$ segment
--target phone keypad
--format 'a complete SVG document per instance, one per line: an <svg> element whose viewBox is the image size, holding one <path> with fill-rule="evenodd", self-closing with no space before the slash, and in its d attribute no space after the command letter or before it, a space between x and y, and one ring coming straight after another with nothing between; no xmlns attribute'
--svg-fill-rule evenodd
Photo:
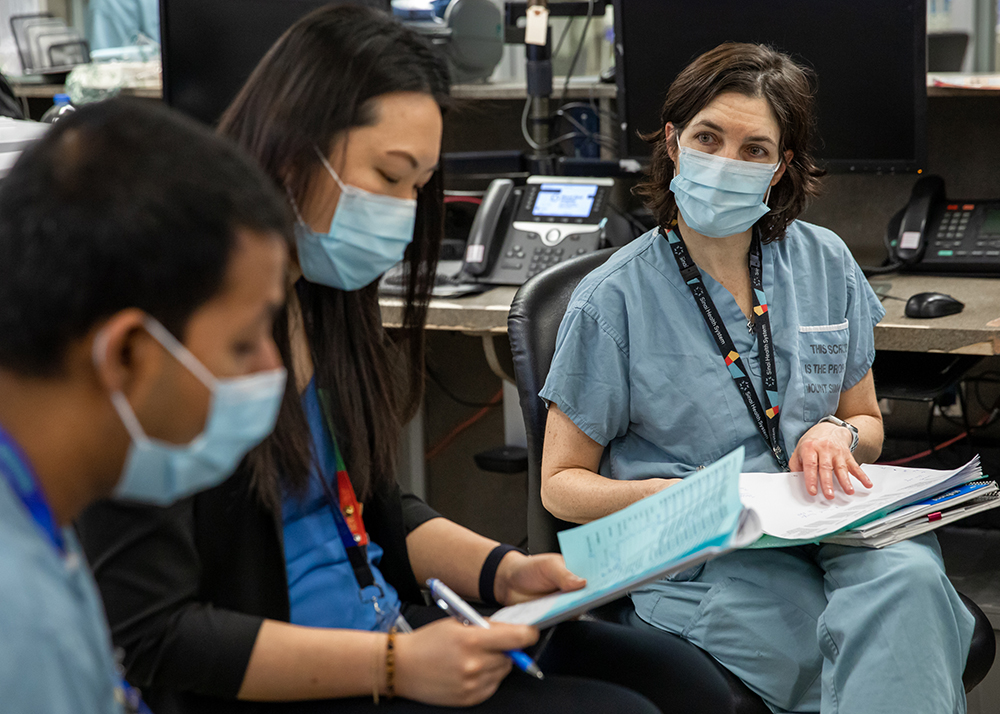
<svg viewBox="0 0 1000 714"><path fill-rule="evenodd" d="M974 238L966 232L975 209L975 204L951 204L947 206L930 246L930 256L941 259L950 259L989 258L1000 257L1000 235L995 236L983 234Z"/></svg>
<svg viewBox="0 0 1000 714"><path fill-rule="evenodd" d="M562 247L549 247L539 246L534 249L531 261L529 265L528 274L529 278L546 269L562 261L565 256L565 249Z"/></svg>

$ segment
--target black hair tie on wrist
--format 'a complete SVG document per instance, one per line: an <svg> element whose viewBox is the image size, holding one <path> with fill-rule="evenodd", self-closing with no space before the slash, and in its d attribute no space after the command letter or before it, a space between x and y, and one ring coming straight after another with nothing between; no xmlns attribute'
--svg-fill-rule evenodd
<svg viewBox="0 0 1000 714"><path fill-rule="evenodd" d="M498 607L502 605L495 599L494 587L497 570L502 559L508 552L515 551L525 553L520 548L507 544L498 544L487 556L481 569L479 580L479 594L481 602L487 605Z"/></svg>

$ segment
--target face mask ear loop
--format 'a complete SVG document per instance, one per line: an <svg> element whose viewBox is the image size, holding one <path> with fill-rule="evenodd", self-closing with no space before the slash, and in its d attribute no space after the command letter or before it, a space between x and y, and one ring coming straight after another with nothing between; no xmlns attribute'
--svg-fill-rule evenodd
<svg viewBox="0 0 1000 714"><path fill-rule="evenodd" d="M117 390L110 393L110 400L133 442L140 442L149 441L131 406L122 392ZM99 368L101 364L106 357L109 338L105 330L101 330L95 337L92 347L92 358L95 368Z"/></svg>
<svg viewBox="0 0 1000 714"><path fill-rule="evenodd" d="M115 391L111 393L110 398L114 407L133 442L138 443L148 442L149 438L145 433L143 428L129 402L121 391Z"/></svg>
<svg viewBox="0 0 1000 714"><path fill-rule="evenodd" d="M289 203L292 208L298 222L303 225L307 225L302 216L291 189L286 183L285 188Z"/></svg>
<svg viewBox="0 0 1000 714"><path fill-rule="evenodd" d="M345 183L341 179L337 173L330 164L328 160L318 147L314 145L314 150L324 166L330 174L335 180L342 191L346 191L347 187Z"/></svg>
<svg viewBox="0 0 1000 714"><path fill-rule="evenodd" d="M177 359L184 366L210 390L214 391L217 379L185 346L154 318L147 316L144 321L144 326L151 336L155 339Z"/></svg>

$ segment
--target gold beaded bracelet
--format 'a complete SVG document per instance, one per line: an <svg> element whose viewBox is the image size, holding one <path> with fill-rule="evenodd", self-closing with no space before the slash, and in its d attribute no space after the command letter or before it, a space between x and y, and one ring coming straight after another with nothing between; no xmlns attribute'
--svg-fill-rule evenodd
<svg viewBox="0 0 1000 714"><path fill-rule="evenodd" d="M397 627L393 626L388 633L386 656L386 692L387 698L391 700L395 695L394 686L395 662L394 641Z"/></svg>
<svg viewBox="0 0 1000 714"><path fill-rule="evenodd" d="M394 625L387 633L385 664L386 697L391 700L395 695L394 687L395 663L395 654L394 650L396 629ZM374 651L373 670L373 684L372 695L374 704L378 705L380 701L381 667L380 668L381 659L379 650L377 647Z"/></svg>

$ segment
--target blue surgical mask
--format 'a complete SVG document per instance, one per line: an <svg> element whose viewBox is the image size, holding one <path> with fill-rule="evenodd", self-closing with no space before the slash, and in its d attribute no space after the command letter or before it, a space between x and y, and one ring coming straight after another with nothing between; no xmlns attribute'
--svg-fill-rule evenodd
<svg viewBox="0 0 1000 714"><path fill-rule="evenodd" d="M322 153L315 149L324 166L340 187L340 196L329 230L326 234L313 232L299 214L299 223L296 227L298 261L304 277L311 282L348 291L357 290L373 282L402 259L406 248L413 240L417 201L375 194L344 183ZM298 209L293 200L292 204L298 215Z"/></svg>
<svg viewBox="0 0 1000 714"><path fill-rule="evenodd" d="M159 343L213 392L204 430L187 445L175 445L148 437L123 393L118 391L111 394L111 400L132 440L122 474L114 493L116 497L161 505L166 505L196 492L219 484L231 474L245 454L267 436L274 428L285 387L286 369L279 368L242 377L223 379L215 377L195 356L155 319L147 316L144 327ZM104 359L104 342L100 337L94 343L95 364Z"/></svg>
<svg viewBox="0 0 1000 714"><path fill-rule="evenodd" d="M771 181L780 164L765 164L724 158L681 146L676 175L669 186L674 194L678 209L686 224L702 235L717 238L739 234L749 229L761 217L771 210L766 204Z"/></svg>

